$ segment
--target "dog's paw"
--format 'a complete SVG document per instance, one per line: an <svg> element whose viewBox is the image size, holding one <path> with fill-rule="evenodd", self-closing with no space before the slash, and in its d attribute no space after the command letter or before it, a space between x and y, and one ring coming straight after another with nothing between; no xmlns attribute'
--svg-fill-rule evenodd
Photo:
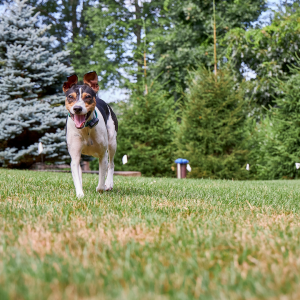
<svg viewBox="0 0 300 300"><path fill-rule="evenodd" d="M106 180L105 185L105 190L108 191L112 190L113 188L113 181L111 180Z"/></svg>
<svg viewBox="0 0 300 300"><path fill-rule="evenodd" d="M102 188L97 187L96 190L98 193L102 194L104 191L104 189Z"/></svg>
<svg viewBox="0 0 300 300"><path fill-rule="evenodd" d="M78 192L80 193L77 193L76 197L77 195L77 198L83 198L84 197L84 193L82 192Z"/></svg>
<svg viewBox="0 0 300 300"><path fill-rule="evenodd" d="M110 191L114 188L113 187L109 187L105 186L105 191Z"/></svg>

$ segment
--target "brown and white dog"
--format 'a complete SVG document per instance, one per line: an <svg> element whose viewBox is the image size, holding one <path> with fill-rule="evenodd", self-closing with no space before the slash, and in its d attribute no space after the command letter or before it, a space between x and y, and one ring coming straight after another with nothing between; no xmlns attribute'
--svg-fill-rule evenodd
<svg viewBox="0 0 300 300"><path fill-rule="evenodd" d="M89 155L94 157L99 158L99 182L96 191L101 192L105 190L109 190L113 189L114 157L117 146L116 138L118 129L118 122L116 116L110 106L96 96L99 89L98 82L98 77L96 72L90 72L84 75L84 85L78 85L78 79L77 75L73 75L67 78L68 79L63 85L63 90L66 96L65 104L69 114L66 126L66 135L68 150L71 157L71 169L77 197L84 197L82 186L82 171L80 165L81 154ZM108 172L107 167L108 161L107 152L109 157ZM107 180L104 179L107 171Z"/></svg>

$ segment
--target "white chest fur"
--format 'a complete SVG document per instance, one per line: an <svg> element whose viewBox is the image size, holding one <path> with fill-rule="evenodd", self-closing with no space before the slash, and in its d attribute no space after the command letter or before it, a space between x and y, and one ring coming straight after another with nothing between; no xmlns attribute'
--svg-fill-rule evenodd
<svg viewBox="0 0 300 300"><path fill-rule="evenodd" d="M104 122L103 118L100 112L97 112L99 120L99 122L96 126L92 128L86 127L82 129L77 129L72 119L68 117L67 128L67 140L69 152L76 149L78 151L83 154L88 155L95 157L102 157L107 149L108 145L108 136L106 126Z"/></svg>

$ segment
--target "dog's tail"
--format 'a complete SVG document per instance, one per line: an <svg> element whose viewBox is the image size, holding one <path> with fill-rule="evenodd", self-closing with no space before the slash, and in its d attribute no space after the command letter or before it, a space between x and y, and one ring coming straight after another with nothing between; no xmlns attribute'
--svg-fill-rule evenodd
<svg viewBox="0 0 300 300"><path fill-rule="evenodd" d="M113 121L114 123L116 132L118 132L118 121L116 116L111 107L107 104L108 107Z"/></svg>

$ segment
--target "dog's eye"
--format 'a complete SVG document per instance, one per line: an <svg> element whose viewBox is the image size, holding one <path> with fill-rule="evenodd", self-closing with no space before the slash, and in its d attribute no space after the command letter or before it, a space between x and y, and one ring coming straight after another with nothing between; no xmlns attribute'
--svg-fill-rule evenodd
<svg viewBox="0 0 300 300"><path fill-rule="evenodd" d="M75 98L71 95L67 96L71 99Z"/></svg>
<svg viewBox="0 0 300 300"><path fill-rule="evenodd" d="M86 99L90 99L92 97L90 95L86 95L85 97Z"/></svg>

